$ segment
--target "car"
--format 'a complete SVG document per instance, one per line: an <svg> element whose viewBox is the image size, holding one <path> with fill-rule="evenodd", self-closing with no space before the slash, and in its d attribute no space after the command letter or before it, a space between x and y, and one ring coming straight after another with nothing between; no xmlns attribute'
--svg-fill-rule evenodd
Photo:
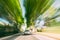
<svg viewBox="0 0 60 40"><path fill-rule="evenodd" d="M25 30L24 33L24 35L28 35L32 34L30 30Z"/></svg>
<svg viewBox="0 0 60 40"><path fill-rule="evenodd" d="M46 31L46 26L39 26L41 27L37 27L37 31L40 32Z"/></svg>

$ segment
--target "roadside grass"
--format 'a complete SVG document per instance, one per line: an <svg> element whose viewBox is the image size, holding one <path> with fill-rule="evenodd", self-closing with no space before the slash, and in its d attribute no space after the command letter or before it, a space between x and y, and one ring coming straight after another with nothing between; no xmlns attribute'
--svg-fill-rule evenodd
<svg viewBox="0 0 60 40"><path fill-rule="evenodd" d="M45 32L52 33L60 34L60 26L54 26L52 27L47 27L45 31Z"/></svg>

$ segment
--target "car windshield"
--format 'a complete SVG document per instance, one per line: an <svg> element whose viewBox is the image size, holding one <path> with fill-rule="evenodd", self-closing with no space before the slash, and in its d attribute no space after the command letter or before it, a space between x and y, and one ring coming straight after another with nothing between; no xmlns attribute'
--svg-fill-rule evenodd
<svg viewBox="0 0 60 40"><path fill-rule="evenodd" d="M25 30L28 31L30 30Z"/></svg>

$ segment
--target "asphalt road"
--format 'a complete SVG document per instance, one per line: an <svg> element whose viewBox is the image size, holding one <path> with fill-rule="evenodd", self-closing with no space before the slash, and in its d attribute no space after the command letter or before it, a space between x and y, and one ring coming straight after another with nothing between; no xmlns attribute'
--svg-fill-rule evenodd
<svg viewBox="0 0 60 40"><path fill-rule="evenodd" d="M15 39L16 40L56 40L58 39L51 38L47 36L40 35L36 34L32 35L25 35L27 36L23 35L25 36L20 36Z"/></svg>
<svg viewBox="0 0 60 40"><path fill-rule="evenodd" d="M1 38L0 39L1 40L13 40L17 37L21 35L22 34L19 33L9 36Z"/></svg>
<svg viewBox="0 0 60 40"><path fill-rule="evenodd" d="M31 35L17 35L4 39L0 39L1 40L58 40L47 36L37 34L33 34Z"/></svg>

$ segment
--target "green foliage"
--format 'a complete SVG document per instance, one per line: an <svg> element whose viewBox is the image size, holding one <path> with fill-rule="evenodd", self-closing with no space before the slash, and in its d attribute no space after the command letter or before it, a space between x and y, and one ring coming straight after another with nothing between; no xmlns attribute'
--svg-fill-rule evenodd
<svg viewBox="0 0 60 40"><path fill-rule="evenodd" d="M15 30L18 29L13 26L5 25L6 26L0 25L0 37L8 36L14 34L18 33L18 30Z"/></svg>
<svg viewBox="0 0 60 40"><path fill-rule="evenodd" d="M24 18L22 16L22 12L19 0L0 0L0 18L4 19L8 21L10 22L8 23L12 23L12 26L13 24L18 31L19 31L20 28L22 23L24 23ZM18 27L18 25L19 25L19 26Z"/></svg>
<svg viewBox="0 0 60 40"><path fill-rule="evenodd" d="M57 22L55 19L51 21L50 24L52 26L57 26L55 27L60 26L60 22Z"/></svg>
<svg viewBox="0 0 60 40"><path fill-rule="evenodd" d="M33 24L34 24L34 22L37 18L38 17L42 14L51 6L54 1L55 0L24 0L24 5L26 10L26 14L27 24L28 27Z"/></svg>
<svg viewBox="0 0 60 40"><path fill-rule="evenodd" d="M22 23L23 21L23 19L21 9L19 0L0 0L0 16L1 18L5 18L6 20L18 23Z"/></svg>

